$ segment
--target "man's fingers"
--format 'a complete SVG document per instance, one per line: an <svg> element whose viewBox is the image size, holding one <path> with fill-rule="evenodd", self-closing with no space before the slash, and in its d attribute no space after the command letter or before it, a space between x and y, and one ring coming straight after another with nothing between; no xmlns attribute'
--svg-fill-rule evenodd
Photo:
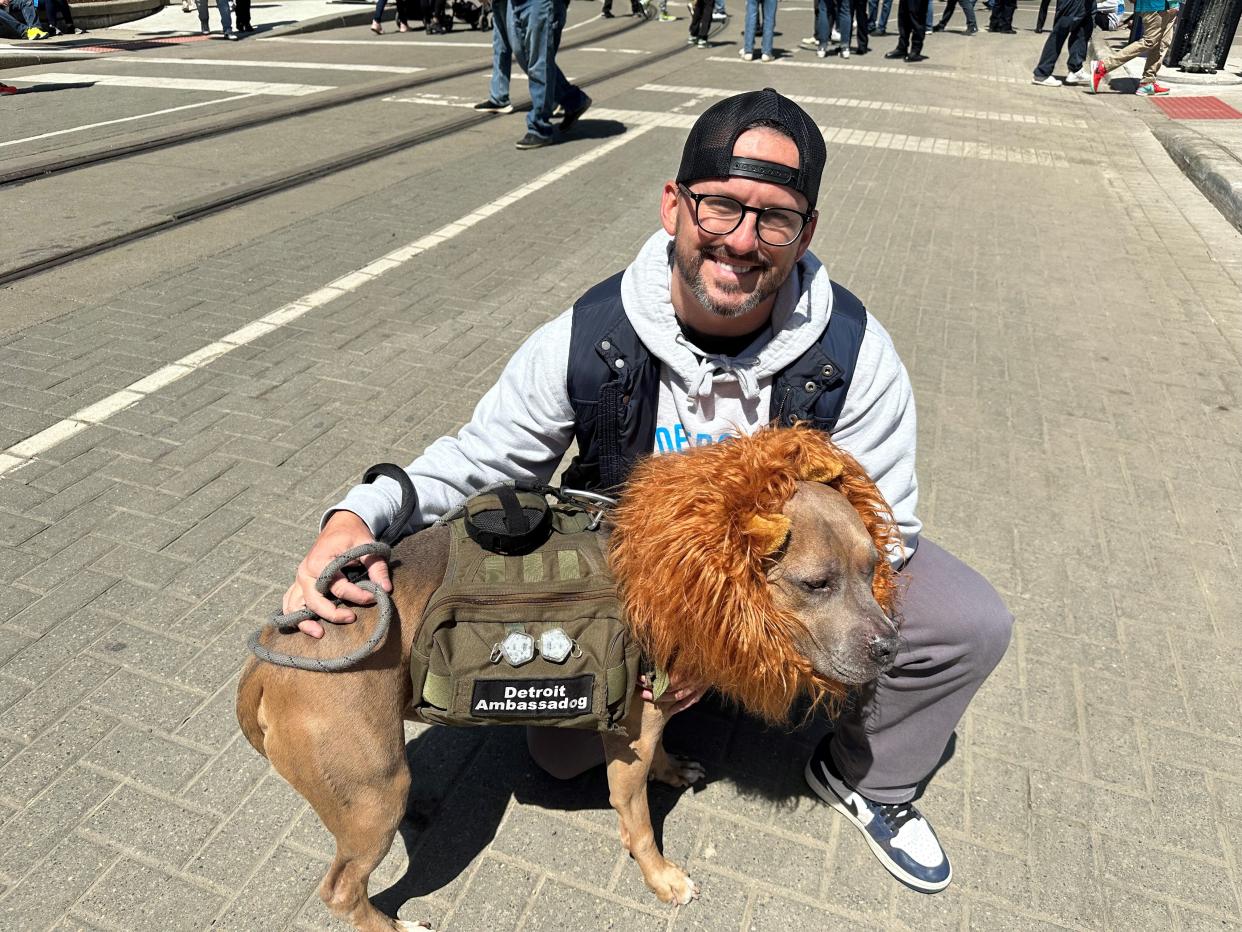
<svg viewBox="0 0 1242 932"><path fill-rule="evenodd" d="M302 621L298 625L298 629L304 633L316 639L323 637L324 630L320 622L314 619L310 619Z"/></svg>
<svg viewBox="0 0 1242 932"><path fill-rule="evenodd" d="M366 567L369 579L380 587L386 592L392 593L392 586L387 562L376 553L362 558L362 563Z"/></svg>
<svg viewBox="0 0 1242 932"><path fill-rule="evenodd" d="M375 596L370 592L349 581L343 577L339 577L333 583L329 590L339 599L361 605L369 605L375 603Z"/></svg>

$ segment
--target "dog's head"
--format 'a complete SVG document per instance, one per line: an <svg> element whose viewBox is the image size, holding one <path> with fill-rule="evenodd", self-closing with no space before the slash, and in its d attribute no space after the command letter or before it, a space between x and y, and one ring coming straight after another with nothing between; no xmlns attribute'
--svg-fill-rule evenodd
<svg viewBox="0 0 1242 932"><path fill-rule="evenodd" d="M889 507L857 462L812 428L772 429L679 454L649 457L634 469L616 513L609 553L633 633L654 663L692 680L710 684L752 712L773 721L784 720L798 693L809 692L816 701L839 699L848 687L872 680L891 666L897 650L894 573L884 554L901 541Z"/></svg>

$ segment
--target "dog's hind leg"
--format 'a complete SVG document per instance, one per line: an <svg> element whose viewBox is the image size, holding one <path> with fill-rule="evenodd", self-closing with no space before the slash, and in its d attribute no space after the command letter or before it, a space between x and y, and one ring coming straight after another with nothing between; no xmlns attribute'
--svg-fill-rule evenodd
<svg viewBox="0 0 1242 932"><path fill-rule="evenodd" d="M336 841L336 855L319 888L319 895L333 915L352 923L359 932L404 932L418 927L383 915L369 900L367 889L370 874L386 855L406 809L410 777L404 754L401 718L381 724L368 716L343 714L341 707L319 711L304 710L298 715L272 716L263 741L268 758L291 785L309 801Z"/></svg>
<svg viewBox="0 0 1242 932"><path fill-rule="evenodd" d="M646 884L664 903L686 904L699 895L698 887L681 868L666 859L656 846L648 802L647 783L653 762L662 751L661 740L667 715L654 702L636 702L625 723L629 738L610 734L604 737L610 800L619 817L622 844L638 864Z"/></svg>

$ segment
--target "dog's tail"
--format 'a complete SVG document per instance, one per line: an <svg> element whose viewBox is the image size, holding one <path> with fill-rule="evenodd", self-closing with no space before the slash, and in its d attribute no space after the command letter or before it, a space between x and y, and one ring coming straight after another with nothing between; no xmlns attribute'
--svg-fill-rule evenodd
<svg viewBox="0 0 1242 932"><path fill-rule="evenodd" d="M251 745L262 755L266 757L264 742L265 733L261 713L261 704L264 679L259 661L252 656L247 662L240 677L237 695L236 712L239 724L243 733Z"/></svg>

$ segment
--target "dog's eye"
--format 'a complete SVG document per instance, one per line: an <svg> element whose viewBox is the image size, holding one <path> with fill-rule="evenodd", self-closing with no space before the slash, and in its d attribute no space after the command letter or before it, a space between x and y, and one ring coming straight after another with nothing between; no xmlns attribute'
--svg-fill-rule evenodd
<svg viewBox="0 0 1242 932"><path fill-rule="evenodd" d="M817 579L801 580L799 584L805 591L821 591L831 589L831 581L825 578L823 579Z"/></svg>

